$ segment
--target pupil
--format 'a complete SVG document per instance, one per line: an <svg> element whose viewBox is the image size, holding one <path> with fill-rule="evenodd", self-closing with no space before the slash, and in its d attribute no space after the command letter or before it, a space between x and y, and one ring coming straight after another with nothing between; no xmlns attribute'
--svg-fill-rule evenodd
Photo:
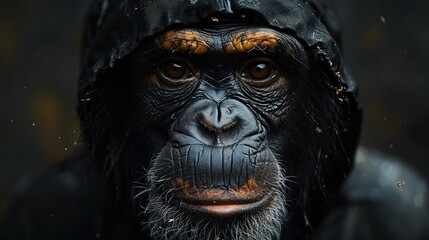
<svg viewBox="0 0 429 240"><path fill-rule="evenodd" d="M182 64L173 62L170 62L166 67L165 71L168 77L175 79L178 79L183 77L185 73L185 70Z"/></svg>
<svg viewBox="0 0 429 240"><path fill-rule="evenodd" d="M251 74L253 78L258 79L263 79L267 77L270 72L270 69L268 65L264 63L255 63L251 69L250 70L250 74Z"/></svg>

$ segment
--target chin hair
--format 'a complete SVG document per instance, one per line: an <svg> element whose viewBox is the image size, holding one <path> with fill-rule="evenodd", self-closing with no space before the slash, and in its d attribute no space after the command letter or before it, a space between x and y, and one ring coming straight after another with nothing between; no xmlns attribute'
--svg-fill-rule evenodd
<svg viewBox="0 0 429 240"><path fill-rule="evenodd" d="M208 217L202 214L194 214L186 212L180 209L175 205L171 203L173 189L162 190L169 178L161 178L156 176L157 169L152 165L147 172L147 185L138 187L141 191L135 195L134 200L136 201L140 198L148 198L147 205L139 204L142 210L139 216L143 219L147 219L141 221L142 227L149 230L151 239L162 240L199 240L203 239L212 240L280 240L282 225L286 220L287 216L285 192L285 186L286 178L284 173L280 169L278 172L278 180L273 188L273 202L260 211L233 218L219 219Z"/></svg>

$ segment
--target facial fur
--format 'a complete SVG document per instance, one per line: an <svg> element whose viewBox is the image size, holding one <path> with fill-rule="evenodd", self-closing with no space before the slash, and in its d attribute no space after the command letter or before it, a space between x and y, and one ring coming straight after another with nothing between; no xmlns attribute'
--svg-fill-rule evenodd
<svg viewBox="0 0 429 240"><path fill-rule="evenodd" d="M268 28L233 26L214 31L209 28L196 28L171 30L148 40L128 58L124 60L103 86L95 90L99 93L115 90L116 97L129 105L121 105L116 102L90 103L98 107L98 116L112 119L110 131L99 131L109 135L98 138L108 140L104 143L105 149L94 147L94 154L106 159L103 164L106 174L110 174L115 185L120 186L118 194L131 196L131 207L137 221L141 223L142 232L148 232L153 239L280 239L282 227L287 221L289 208L304 212L306 189L317 181L314 171L324 171L319 167L322 161L334 159L334 155L327 155L337 138L336 131L340 124L337 120L338 111L334 98L335 90L327 82L328 76L309 60L304 46L292 36ZM108 139L123 139L113 143ZM99 141L93 146L103 146Z"/></svg>

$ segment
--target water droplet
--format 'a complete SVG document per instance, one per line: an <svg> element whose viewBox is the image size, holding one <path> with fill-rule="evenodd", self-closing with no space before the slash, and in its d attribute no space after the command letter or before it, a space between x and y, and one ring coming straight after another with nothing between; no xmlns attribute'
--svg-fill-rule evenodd
<svg viewBox="0 0 429 240"><path fill-rule="evenodd" d="M397 186L402 192L402 190L405 185L405 181L403 180L397 182Z"/></svg>
<svg viewBox="0 0 429 240"><path fill-rule="evenodd" d="M386 20L384 16L380 16L380 20L383 24L384 22L385 24Z"/></svg>
<svg viewBox="0 0 429 240"><path fill-rule="evenodd" d="M32 124L33 127L37 125L36 124L35 122L33 123Z"/></svg>
<svg viewBox="0 0 429 240"><path fill-rule="evenodd" d="M338 79L342 78L341 77L341 72L336 72L335 74Z"/></svg>

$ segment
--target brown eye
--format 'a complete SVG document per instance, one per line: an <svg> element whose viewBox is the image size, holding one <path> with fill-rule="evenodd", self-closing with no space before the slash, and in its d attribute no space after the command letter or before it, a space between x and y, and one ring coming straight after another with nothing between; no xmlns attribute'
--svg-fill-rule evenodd
<svg viewBox="0 0 429 240"><path fill-rule="evenodd" d="M176 80L184 78L186 74L188 71L187 67L183 62L177 61L168 61L163 67L163 73L164 73L166 77L173 79L177 79Z"/></svg>
<svg viewBox="0 0 429 240"><path fill-rule="evenodd" d="M279 84L286 86L282 84L287 82L285 78L278 74L277 66L272 60L264 58L260 58L256 59L253 59L245 63L238 71L238 73L242 80L249 85L256 88L266 88L275 89L279 88Z"/></svg>
<svg viewBox="0 0 429 240"><path fill-rule="evenodd" d="M158 74L155 81L167 87L178 87L183 85L196 79L198 73L193 66L193 65L186 60L181 58L169 58L158 63L159 68L158 69Z"/></svg>
<svg viewBox="0 0 429 240"><path fill-rule="evenodd" d="M271 66L269 64L262 62L254 62L256 63L251 63L248 67L248 69L249 77L260 80L260 79L264 79L269 78L273 70Z"/></svg>

